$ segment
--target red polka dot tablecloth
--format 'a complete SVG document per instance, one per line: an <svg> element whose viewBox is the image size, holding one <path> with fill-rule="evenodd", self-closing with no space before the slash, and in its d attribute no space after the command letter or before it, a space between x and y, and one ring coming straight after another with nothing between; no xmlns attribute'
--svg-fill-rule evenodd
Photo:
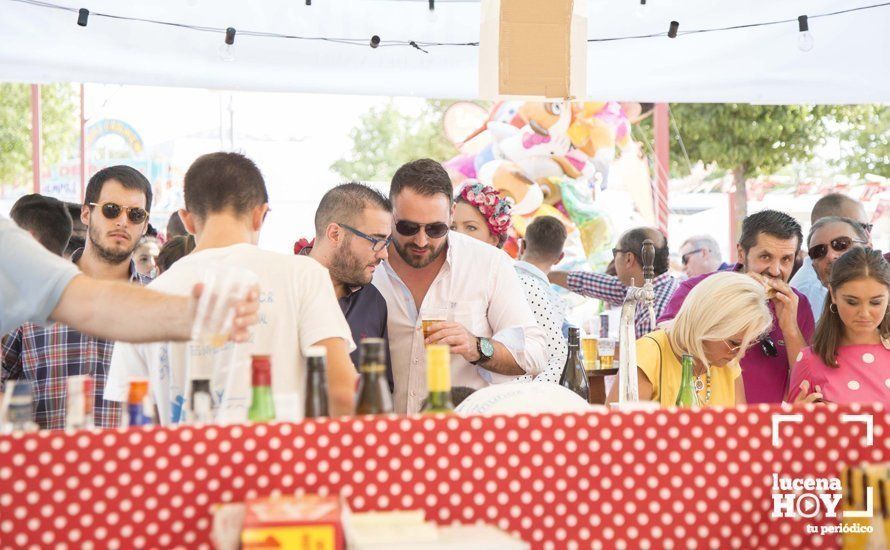
<svg viewBox="0 0 890 550"><path fill-rule="evenodd" d="M61 546L106 548L209 547L212 505L272 494L316 493L345 495L352 510L424 509L428 519L442 524L484 522L497 525L539 548L676 548L837 547L838 536L806 534L805 523L828 522L827 518L772 518L772 473L796 478L838 476L843 465L888 460L890 416L880 406L846 407L828 406L799 408L755 406L721 410L663 410L652 412L597 412L589 414L470 417L368 417L258 425L210 426L21 434L0 437L0 547L9 548ZM850 414L873 417L873 441L868 445L866 425L842 419ZM774 442L773 416L801 414L801 422L781 424Z"/></svg>

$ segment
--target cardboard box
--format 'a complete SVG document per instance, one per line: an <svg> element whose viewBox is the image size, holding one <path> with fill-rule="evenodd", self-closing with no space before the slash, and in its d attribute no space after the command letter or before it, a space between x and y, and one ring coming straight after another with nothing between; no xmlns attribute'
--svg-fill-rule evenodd
<svg viewBox="0 0 890 550"><path fill-rule="evenodd" d="M246 502L246 513L241 538L242 550L343 550L344 544L342 521L343 505L337 497L323 497L316 495L304 495L252 500Z"/></svg>
<svg viewBox="0 0 890 550"><path fill-rule="evenodd" d="M542 99L572 99L586 97L587 37L587 0L482 0L481 12L482 16L480 39L480 97L491 99L509 97Z"/></svg>

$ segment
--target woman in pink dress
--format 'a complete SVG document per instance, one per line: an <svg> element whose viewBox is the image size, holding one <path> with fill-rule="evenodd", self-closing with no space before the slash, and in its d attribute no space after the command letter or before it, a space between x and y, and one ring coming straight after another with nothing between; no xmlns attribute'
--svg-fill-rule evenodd
<svg viewBox="0 0 890 550"><path fill-rule="evenodd" d="M831 271L829 289L830 295L816 329L812 346L801 352L793 369L789 393L793 395L802 389L815 388L823 394L825 401L837 403L890 403L890 311L887 304L890 299L890 265L879 252L868 248L853 248L835 261Z"/></svg>

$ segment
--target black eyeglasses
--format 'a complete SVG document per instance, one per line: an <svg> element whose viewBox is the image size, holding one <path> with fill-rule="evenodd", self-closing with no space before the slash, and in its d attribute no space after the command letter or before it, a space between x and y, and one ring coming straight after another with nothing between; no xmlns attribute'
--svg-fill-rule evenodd
<svg viewBox="0 0 890 550"><path fill-rule="evenodd" d="M702 248L699 248L682 255L681 258L682 265L685 266L687 265L691 256L704 250L706 249Z"/></svg>
<svg viewBox="0 0 890 550"><path fill-rule="evenodd" d="M139 224L145 221L149 214L145 209L137 207L124 207L112 202L107 202L102 204L94 203L88 203L92 207L100 207L104 217L110 220L115 220L120 216L122 211L126 211L128 220L135 224Z"/></svg>
<svg viewBox="0 0 890 550"><path fill-rule="evenodd" d="M372 251L378 252L386 248L390 243L393 237L389 236L384 239L379 239L368 235L346 224L339 223L337 224L357 236L368 241L372 244Z"/></svg>
<svg viewBox="0 0 890 550"><path fill-rule="evenodd" d="M843 252L849 249L854 243L861 244L866 244L864 241L852 239L848 237L840 237L830 241L830 245L833 250L837 252ZM809 248L808 254L812 261L818 260L826 256L828 252L828 245L824 244L820 244Z"/></svg>
<svg viewBox="0 0 890 550"><path fill-rule="evenodd" d="M443 237L449 232L449 227L446 223L439 222L428 224L420 224L410 221L400 220L395 225L396 231L401 235L410 237L415 235L423 228L427 236L434 239Z"/></svg>
<svg viewBox="0 0 890 550"><path fill-rule="evenodd" d="M623 253L630 252L630 251L622 249L617 248L613 248L611 251L613 256L613 258L617 258L618 253Z"/></svg>
<svg viewBox="0 0 890 550"><path fill-rule="evenodd" d="M778 350L775 343L768 335L760 339L760 346L761 350L766 356L771 357L778 357Z"/></svg>

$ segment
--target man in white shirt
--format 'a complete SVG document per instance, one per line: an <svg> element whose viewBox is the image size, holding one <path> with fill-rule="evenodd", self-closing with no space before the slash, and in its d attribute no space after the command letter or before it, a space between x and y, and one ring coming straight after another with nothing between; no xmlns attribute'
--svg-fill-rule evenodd
<svg viewBox="0 0 890 550"><path fill-rule="evenodd" d="M851 197L838 193L831 193L820 198L815 204L811 213L811 224L815 224L819 220L826 217L842 217L851 219L860 224L864 231L870 234L871 228L868 222L868 217L862 204ZM807 255L802 266L790 281L790 285L807 297L813 313L814 319L818 320L821 316L824 306L827 290L820 280L814 268L811 258Z"/></svg>
<svg viewBox="0 0 890 550"><path fill-rule="evenodd" d="M565 365L567 354L567 343L562 331L566 315L566 304L550 284L547 276L555 264L559 263L564 257L563 249L567 234L565 226L556 218L549 216L537 217L527 228L520 245L520 261L516 261L515 268L537 322L546 335L548 360L547 367L535 379L539 381L558 383Z"/></svg>
<svg viewBox="0 0 890 550"><path fill-rule="evenodd" d="M197 248L151 283L152 288L173 294L186 294L216 266L239 268L255 273L260 285L260 318L252 339L243 345L212 348L198 344L162 343L143 345L118 344L114 350L105 393L106 400L126 400L129 379L147 377L163 424L181 422L191 379L210 376L212 395L217 406L216 421L244 421L250 403L251 355L270 355L272 364L272 389L276 399L276 417L286 419L302 419L306 383L304 354L310 346L324 346L327 351L329 393L332 414L346 414L352 411L356 374L347 354L354 347L349 328L338 305L328 271L311 258L280 254L259 249L256 245L264 219L269 209L265 182L253 161L237 153L214 153L198 158L189 169L184 180L185 208L180 214L188 231L196 236Z"/></svg>
<svg viewBox="0 0 890 550"><path fill-rule="evenodd" d="M394 222L393 242L388 257L375 272L373 283L387 300L390 346L395 385L394 399L396 413L417 413L426 394L425 344L448 344L452 351L452 385L479 388L490 384L514 380L524 374L537 375L546 364L544 334L535 321L509 257L503 251L471 238L449 230L454 212L451 182L443 167L435 161L422 159L403 165L393 177L390 190ZM433 324L429 338L424 342L421 323L424 312L432 308L448 310L448 320Z"/></svg>

